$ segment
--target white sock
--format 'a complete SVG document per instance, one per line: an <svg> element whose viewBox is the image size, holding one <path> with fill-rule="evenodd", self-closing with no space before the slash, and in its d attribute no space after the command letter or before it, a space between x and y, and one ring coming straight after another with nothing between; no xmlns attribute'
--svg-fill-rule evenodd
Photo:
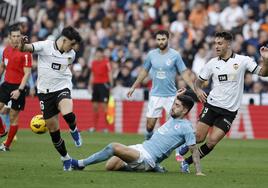
<svg viewBox="0 0 268 188"><path fill-rule="evenodd" d="M63 161L71 159L71 158L67 152L66 156L60 158L63 160Z"/></svg>
<svg viewBox="0 0 268 188"><path fill-rule="evenodd" d="M72 130L70 129L71 134L72 133L76 131L77 131L77 127L76 126L74 130Z"/></svg>
<svg viewBox="0 0 268 188"><path fill-rule="evenodd" d="M84 167L85 166L83 162L83 160L78 160L78 166L80 167Z"/></svg>

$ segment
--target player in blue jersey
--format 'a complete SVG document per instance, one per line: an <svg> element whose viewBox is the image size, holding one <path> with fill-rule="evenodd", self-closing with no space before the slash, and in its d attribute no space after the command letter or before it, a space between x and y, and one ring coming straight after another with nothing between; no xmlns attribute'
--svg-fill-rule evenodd
<svg viewBox="0 0 268 188"><path fill-rule="evenodd" d="M130 98L134 91L147 76L149 74L152 80L153 84L150 94L147 113L146 115L147 119L146 127L147 131L146 135L146 139L148 139L152 136L154 128L158 118L162 117L162 113L163 107L168 115L175 97L177 88L176 87L176 74L179 73L190 88L194 91L194 87L190 75L191 73L189 69L187 69L180 55L177 51L173 49L168 47L168 43L169 35L168 31L160 30L155 35L158 48L150 51L147 56L144 63L142 68L136 80L127 94Z"/></svg>
<svg viewBox="0 0 268 188"><path fill-rule="evenodd" d="M171 117L164 125L157 129L150 140L146 140L141 144L128 146L118 143L111 143L102 150L92 155L85 159L79 160L72 159L72 167L75 169L83 169L85 166L102 162L108 160L106 164L106 170L115 171L121 170L136 171L153 171L158 165L160 163L167 158L168 158L172 151L182 144L188 145L192 153L196 171L196 175L204 175L201 171L200 158L198 153L194 131L191 122L186 119L184 119L187 113L190 111L194 104L194 102L192 98L183 94L185 93L186 89L179 90L176 98L175 99L170 112Z"/></svg>

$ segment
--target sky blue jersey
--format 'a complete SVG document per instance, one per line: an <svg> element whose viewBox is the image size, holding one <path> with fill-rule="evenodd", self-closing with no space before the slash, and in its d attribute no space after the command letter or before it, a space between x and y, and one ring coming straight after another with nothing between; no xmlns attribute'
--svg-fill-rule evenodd
<svg viewBox="0 0 268 188"><path fill-rule="evenodd" d="M155 162L159 163L168 157L171 153L171 152L184 143L189 146L192 145L196 144L196 140L193 128L191 122L185 119L176 119L170 118L166 123L159 128L157 130L149 140L144 141L142 145L143 145L144 149L150 154Z"/></svg>
<svg viewBox="0 0 268 188"><path fill-rule="evenodd" d="M176 87L175 83L176 79L176 73L181 73L186 70L186 67L179 53L175 50L171 48L168 48L168 50L165 54L161 54L160 49L156 48L158 49L151 50L148 54L143 65L143 68L148 71L153 83L153 85L150 94L151 96L166 97L171 96L175 96L176 92Z"/></svg>

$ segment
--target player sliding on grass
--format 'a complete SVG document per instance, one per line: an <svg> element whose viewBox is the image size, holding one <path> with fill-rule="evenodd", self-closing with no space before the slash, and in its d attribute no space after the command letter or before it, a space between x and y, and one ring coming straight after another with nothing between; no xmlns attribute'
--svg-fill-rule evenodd
<svg viewBox="0 0 268 188"><path fill-rule="evenodd" d="M268 76L268 47L260 47L260 54L263 59L263 66L261 67L251 58L247 56L236 54L231 50L232 34L227 32L218 32L215 36L215 46L218 57L212 58L203 68L199 75L199 79L196 80L195 85L195 90L200 101L205 102L204 107L200 115L199 121L196 127L196 137L197 143L203 142L207 136L207 141L198 149L201 159L211 152L218 142L220 142L222 139L230 129L233 121L234 120L241 103L243 93L244 79L244 75L247 70L254 74L261 76ZM212 77L213 87L208 96L205 95L201 88L204 82L210 79ZM189 172L189 164L192 164L193 160L193 156L191 156L181 163L181 170L186 173ZM185 154L188 149L187 145L180 148L180 154ZM208 136L208 131L211 126L213 128Z"/></svg>
<svg viewBox="0 0 268 188"><path fill-rule="evenodd" d="M76 118L73 112L73 103L71 97L72 81L71 83L72 75L69 66L72 64L75 58L75 51L73 50L81 41L81 37L75 29L69 26L69 27L64 28L59 38L54 41L49 40L41 41L30 44L26 44L22 41L21 51L26 51L38 54L38 76L37 83L38 97L40 101L40 106L48 129L53 143L55 147L60 154L64 165L64 171L68 171L71 170L71 159L67 152L64 141L61 137L59 126L59 118L58 113L60 112L68 125L76 146L79 147L82 145L82 140L76 126Z"/></svg>
<svg viewBox="0 0 268 188"><path fill-rule="evenodd" d="M106 170L115 171L119 170L138 171L155 171L155 167L156 168L160 167L156 164L160 163L168 157L174 149L181 145L185 143L190 149L193 155L193 158L196 170L196 175L204 175L201 171L200 161L199 154L197 149L194 131L191 122L185 119L186 114L190 111L194 104L194 102L192 98L183 94L185 93L186 89L180 89L178 92L171 109L170 113L171 117L164 125L157 129L151 138L151 139L145 141L141 144L126 146L122 144L118 143L111 143L102 150L92 155L85 159L79 160L72 159L72 167L75 169L82 169L86 166L108 160L106 164Z"/></svg>

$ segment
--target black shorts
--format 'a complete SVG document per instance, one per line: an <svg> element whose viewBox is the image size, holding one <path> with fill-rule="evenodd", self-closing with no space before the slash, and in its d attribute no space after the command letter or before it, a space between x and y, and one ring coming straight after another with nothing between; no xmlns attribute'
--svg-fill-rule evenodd
<svg viewBox="0 0 268 188"><path fill-rule="evenodd" d="M17 110L19 111L24 109L25 105L25 89L22 93L21 91L19 98L17 100L13 99L10 98L10 96L11 92L18 89L20 84L12 84L5 82L1 84L0 89L0 102L1 102L7 105L10 100L11 100L12 104L11 105L11 109Z"/></svg>
<svg viewBox="0 0 268 188"><path fill-rule="evenodd" d="M106 84L94 84L93 87L92 101L95 102L103 102L107 103L109 98L109 91L110 87L108 83L104 83Z"/></svg>
<svg viewBox="0 0 268 188"><path fill-rule="evenodd" d="M236 116L237 112L238 111L233 112L225 109L213 106L207 103L205 103L201 113L199 117L199 121L204 123L212 127L213 126L215 126L221 129L225 132L225 134L230 130L232 123Z"/></svg>
<svg viewBox="0 0 268 188"><path fill-rule="evenodd" d="M48 119L59 113L58 105L61 100L66 98L71 99L71 93L69 89L67 88L65 88L65 89L54 92L48 93L47 94L41 93L37 94L40 102L40 107L43 114L44 119Z"/></svg>

